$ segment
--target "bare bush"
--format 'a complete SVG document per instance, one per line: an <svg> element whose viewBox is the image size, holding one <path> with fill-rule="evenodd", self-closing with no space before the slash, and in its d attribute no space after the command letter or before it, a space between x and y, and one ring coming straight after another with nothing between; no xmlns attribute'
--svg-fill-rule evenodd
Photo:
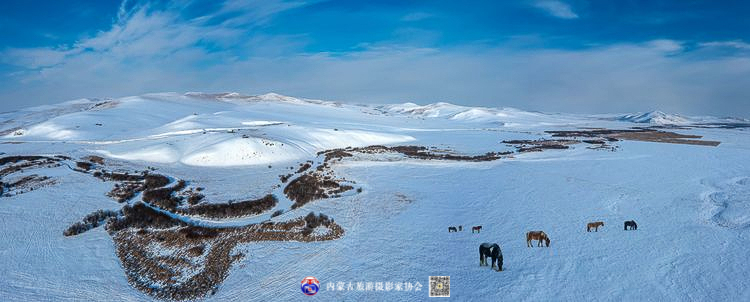
<svg viewBox="0 0 750 302"><path fill-rule="evenodd" d="M85 216L80 222L76 222L63 232L63 236L72 236L80 234L97 227L103 224L106 220L110 218L117 217L120 213L119 211L103 210L99 210Z"/></svg>
<svg viewBox="0 0 750 302"><path fill-rule="evenodd" d="M185 210L178 210L181 212L190 215L195 215L214 218L220 218L241 217L260 214L275 207L278 202L277 198L270 194L259 199L221 204L204 204L193 206Z"/></svg>
<svg viewBox="0 0 750 302"><path fill-rule="evenodd" d="M92 163L88 162L76 162L76 166L79 168L87 171L91 169L93 165Z"/></svg>
<svg viewBox="0 0 750 302"><path fill-rule="evenodd" d="M122 216L114 220L110 220L106 227L110 233L118 231L127 228L156 228L161 229L184 225L186 224L154 209L142 203L138 203L132 206L125 206L122 210Z"/></svg>

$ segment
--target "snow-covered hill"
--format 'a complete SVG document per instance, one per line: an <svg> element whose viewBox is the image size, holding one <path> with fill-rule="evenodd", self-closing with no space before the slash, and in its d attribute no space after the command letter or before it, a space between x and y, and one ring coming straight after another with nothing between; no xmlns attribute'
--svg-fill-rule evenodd
<svg viewBox="0 0 750 302"><path fill-rule="evenodd" d="M691 122L689 118L674 114L669 114L659 111L652 111L650 112L633 114L623 115L617 118L620 119L618 120L636 123L646 123L664 125L676 125L687 124Z"/></svg>
<svg viewBox="0 0 750 302"><path fill-rule="evenodd" d="M711 119L682 117L658 112L625 116L592 116L530 112L517 109L469 107L443 103L428 104L359 105L274 95L246 96L238 94L164 93L106 100L83 100L0 114L0 172L0 295L4 301L57 300L153 300L155 296L136 286L153 281L149 276L173 276L155 287L189 283L189 277L212 265L208 255L226 245L233 260L215 288L207 289L208 301L301 301L305 300L428 301L429 276L451 276L450 297L460 301L579 301L706 301L749 300L750 249L750 208L745 204L750 190L750 163L746 158L750 143L746 122L705 124ZM261 213L220 218L199 216L188 203L171 206L149 201L143 188L121 204L106 194L141 183L120 181L94 174L144 171L166 176L162 189L173 188L175 196L203 195L197 206L225 206L271 194L279 201ZM267 220L282 225L312 211L328 215L344 232L333 240L253 241L234 233L201 233L194 230L234 228L243 233ZM74 236L62 236L65 229L98 209L115 211L142 203L178 223L167 228L151 222L116 233L101 226ZM341 191L298 204L286 187L315 172L340 186ZM121 262L123 235L132 235L130 244L154 237L143 245L147 261L164 264L156 274L132 269L134 264ZM478 264L478 246L484 242L498 242L504 255L504 271L498 273ZM550 248L527 247L525 233L543 229L551 238ZM309 275L321 280L321 291L313 298L301 294L300 282ZM196 236L185 249L159 237L185 234ZM586 222L604 221L598 232L586 233ZM638 231L623 231L624 220L637 220ZM679 124L679 129L646 128L651 125ZM462 225L464 232L448 232L448 227ZM387 284L419 286L397 290ZM43 156L39 159L16 159L11 156ZM482 225L482 233L472 233L469 227ZM323 236L325 228L316 227L313 234Z"/></svg>

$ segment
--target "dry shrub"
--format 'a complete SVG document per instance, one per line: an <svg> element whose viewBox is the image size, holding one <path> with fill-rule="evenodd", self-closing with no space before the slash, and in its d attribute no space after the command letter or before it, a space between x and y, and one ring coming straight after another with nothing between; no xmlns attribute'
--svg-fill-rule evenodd
<svg viewBox="0 0 750 302"><path fill-rule="evenodd" d="M205 196L203 194L197 193L191 193L188 198L187 200L188 204L192 205L196 205L197 204L202 200L203 200Z"/></svg>
<svg viewBox="0 0 750 302"><path fill-rule="evenodd" d="M168 177L158 174L148 174L144 176L144 183L145 189L152 189L161 187L165 186L169 184L170 180Z"/></svg>
<svg viewBox="0 0 750 302"><path fill-rule="evenodd" d="M355 148L347 148L345 152L341 149L336 149L320 152L326 154L326 162L336 158L340 159L347 156L352 156L351 153L355 152L371 154L386 153L399 153L408 157L427 160L444 160L467 161L490 161L499 159L513 152L490 152L480 155L471 156L463 155L458 155L447 153L436 153L423 146L400 146L388 147L380 145L372 145L367 147Z"/></svg>
<svg viewBox="0 0 750 302"><path fill-rule="evenodd" d="M122 210L122 216L115 220L111 220L107 225L107 230L111 233L128 228L148 228L161 229L186 225L182 221L174 219L166 214L157 211L142 203L138 203L132 206L125 206Z"/></svg>
<svg viewBox="0 0 750 302"><path fill-rule="evenodd" d="M187 250L188 255L192 257L197 257L202 256L205 250L205 245L198 245L196 246L191 248Z"/></svg>
<svg viewBox="0 0 750 302"><path fill-rule="evenodd" d="M99 156L93 155L91 155L83 158L84 160L88 160L89 162L94 163L101 165L104 165L104 158Z"/></svg>
<svg viewBox="0 0 750 302"><path fill-rule="evenodd" d="M44 159L49 159L54 161L58 161L55 159L43 156L8 156L6 157L0 158L0 166L10 163L16 163L20 161L34 161Z"/></svg>
<svg viewBox="0 0 750 302"><path fill-rule="evenodd" d="M309 173L301 176L290 182L284 190L287 197L296 202L292 205L292 209L295 209L313 200L328 198L329 196L327 192L329 190L335 191L342 188L337 182L325 179L316 174Z"/></svg>
<svg viewBox="0 0 750 302"><path fill-rule="evenodd" d="M104 223L109 218L117 217L120 213L119 211L103 210L99 210L85 216L80 222L76 222L63 232L63 236L72 236L80 234L97 227Z"/></svg>
<svg viewBox="0 0 750 302"><path fill-rule="evenodd" d="M283 211L285 210L282 209L278 210L271 214L271 218L279 216L285 212Z"/></svg>
<svg viewBox="0 0 750 302"><path fill-rule="evenodd" d="M179 191L185 188L186 184L185 180L180 180L174 186L149 190L144 191L143 196L143 200L157 206L162 209L173 211L180 205L181 205L184 198L177 196L173 196L173 192Z"/></svg>
<svg viewBox="0 0 750 302"><path fill-rule="evenodd" d="M186 210L180 210L180 212L190 215L195 215L213 218L221 218L240 217L260 214L275 207L278 202L276 197L270 194L268 194L262 198L254 200L250 200L223 204L203 204L191 207Z"/></svg>
<svg viewBox="0 0 750 302"><path fill-rule="evenodd" d="M91 169L93 165L92 163L88 162L76 162L76 166L79 168L87 171Z"/></svg>
<svg viewBox="0 0 750 302"><path fill-rule="evenodd" d="M297 173L301 173L305 171L311 167L311 164L309 163L303 163L305 164L300 164L300 168L295 172Z"/></svg>
<svg viewBox="0 0 750 302"><path fill-rule="evenodd" d="M327 231L321 234L313 234L305 230L307 222L303 217L285 222L256 224L235 228L208 228L197 226L185 226L177 228L159 229L143 232L126 229L115 232L113 236L118 256L122 262L130 284L152 297L169 300L195 300L213 294L228 275L231 265L243 257L242 253L232 253L237 244L264 241L292 241L305 242L333 240L343 236L343 229L326 216L313 214L308 220L319 226L327 226ZM152 251L159 250L158 254Z"/></svg>

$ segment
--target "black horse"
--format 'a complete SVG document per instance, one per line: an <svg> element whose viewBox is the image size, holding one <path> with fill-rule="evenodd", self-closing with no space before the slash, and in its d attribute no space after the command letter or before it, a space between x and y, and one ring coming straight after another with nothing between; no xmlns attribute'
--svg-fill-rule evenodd
<svg viewBox="0 0 750 302"><path fill-rule="evenodd" d="M635 221L633 220L629 220L631 221L625 221L624 224L624 230L628 230L628 227L630 227L630 230L637 230L637 225Z"/></svg>
<svg viewBox="0 0 750 302"><path fill-rule="evenodd" d="M457 232L457 231L456 227L450 226L452 227L448 227L448 232Z"/></svg>
<svg viewBox="0 0 750 302"><path fill-rule="evenodd" d="M482 243L479 248L480 260L480 266L487 265L486 257L492 257L492 270L495 266L496 261L498 270L496 271L502 271L503 261L503 256L500 247L497 243L492 244L488 243Z"/></svg>

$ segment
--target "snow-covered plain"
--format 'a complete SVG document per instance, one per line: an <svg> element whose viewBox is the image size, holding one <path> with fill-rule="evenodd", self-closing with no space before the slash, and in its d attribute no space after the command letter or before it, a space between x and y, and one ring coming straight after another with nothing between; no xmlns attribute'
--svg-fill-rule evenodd
<svg viewBox="0 0 750 302"><path fill-rule="evenodd" d="M589 149L582 143L568 149L519 154L491 162L465 162L411 159L395 156L358 156L332 164L336 174L354 182L363 192L315 201L280 217L293 218L314 210L331 216L347 231L341 239L316 243L270 242L240 245L246 257L231 268L229 276L209 301L257 301L348 300L420 301L428 299L428 276L451 276L451 298L461 301L589 301L750 301L750 248L750 138L746 128L681 128L669 130L722 142L718 147L631 141L620 141L616 152ZM544 131L589 128L625 129L646 124L694 124L707 120L663 114L589 116L530 112L507 108L471 108L444 103L367 106L294 98L273 94L258 96L165 93L111 100L83 100L0 114L0 155L65 155L77 158L89 155L103 155L114 168L133 171L153 166L163 173L205 188L208 203L279 193L279 177L306 160L318 160L317 152L337 148L376 145L420 145L469 154L514 150L502 140L550 138ZM0 199L0 295L5 301L116 300L145 301L153 299L129 285L108 233L101 227L74 237L62 237L63 230L92 211L123 206L105 196L112 185L62 167L33 171L55 178L56 185ZM478 265L478 245L483 242L498 242L504 255L504 271L496 272ZM408 282L422 286L420 291L346 291L349 282ZM526 248L525 232L543 229L552 239L550 248ZM314 298L302 295L299 282L309 275L321 280L322 290ZM586 222L605 221L599 232L586 233ZM638 221L638 231L622 231L624 220ZM327 290L328 282L346 282L345 290ZM447 233L447 227L463 225L464 232ZM267 217L260 216L233 223L254 223ZM480 235L469 232L472 225L483 225Z"/></svg>

